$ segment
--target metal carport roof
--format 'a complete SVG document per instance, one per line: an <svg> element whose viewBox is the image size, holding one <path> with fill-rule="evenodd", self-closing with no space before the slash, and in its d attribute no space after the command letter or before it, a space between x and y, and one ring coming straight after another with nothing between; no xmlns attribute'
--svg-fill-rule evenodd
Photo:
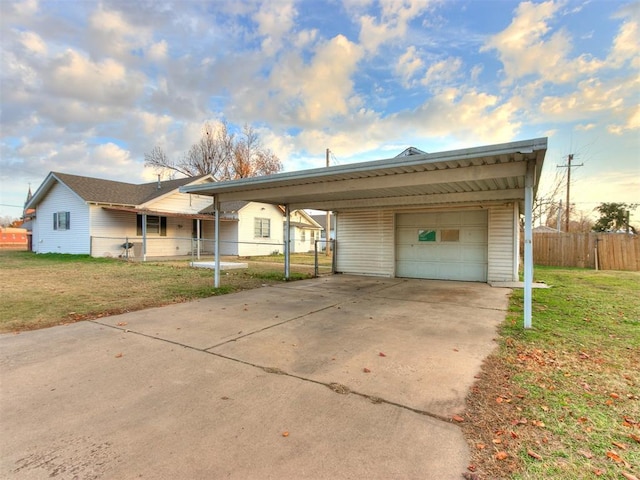
<svg viewBox="0 0 640 480"><path fill-rule="evenodd" d="M240 200L285 205L292 209L305 208L339 211L347 209L375 208L403 206L452 205L485 202L523 201L527 163L535 164L535 174L534 191L537 186L547 147L547 138L529 140L465 149L392 158L374 161L306 170L214 183L181 187L180 192L216 196L219 202Z"/></svg>

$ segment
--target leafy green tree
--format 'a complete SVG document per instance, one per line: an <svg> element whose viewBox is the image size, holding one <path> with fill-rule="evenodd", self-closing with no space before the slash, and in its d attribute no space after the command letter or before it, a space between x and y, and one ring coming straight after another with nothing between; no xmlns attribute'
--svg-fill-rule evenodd
<svg viewBox="0 0 640 480"><path fill-rule="evenodd" d="M610 203L604 202L594 209L599 212L600 216L594 225L593 230L597 232L602 232L624 230L628 228L633 234L637 233L636 229L632 226L628 224L628 212L634 211L638 206L638 204L617 203L613 202Z"/></svg>

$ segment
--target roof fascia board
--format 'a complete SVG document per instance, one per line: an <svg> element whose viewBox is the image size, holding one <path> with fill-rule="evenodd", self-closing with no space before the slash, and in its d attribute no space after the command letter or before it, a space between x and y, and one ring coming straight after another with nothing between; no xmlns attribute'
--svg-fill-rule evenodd
<svg viewBox="0 0 640 480"><path fill-rule="evenodd" d="M57 176L56 176L54 172L50 172L45 180L38 189L29 202L25 205L25 209L33 208L40 203L46 197L53 186L56 182L62 185L66 188L78 199L83 203L88 204L88 202L77 193L74 189L69 186Z"/></svg>
<svg viewBox="0 0 640 480"><path fill-rule="evenodd" d="M401 207L415 205L423 205L427 206L454 203L470 203L474 204L495 201L501 202L508 201L520 201L524 195L524 189L517 188L506 190L494 190L478 192L465 192L438 194L388 197L331 201L307 202L300 205L292 204L290 208L309 208L321 210L327 210L338 211L348 209L359 209L389 207Z"/></svg>
<svg viewBox="0 0 640 480"><path fill-rule="evenodd" d="M342 165L283 173L259 177L255 177L216 183L214 187L217 193L234 189L243 190L267 187L270 183L275 184L282 182L301 180L321 179L336 174L350 174L382 168L410 167L427 163L441 163L458 160L467 160L473 158L519 153L530 154L540 150L547 150L547 138L543 138L485 146L420 155L414 155L405 157L391 158L353 164ZM184 187L179 188L185 193L196 193L211 189L212 185L200 185L202 186Z"/></svg>
<svg viewBox="0 0 640 480"><path fill-rule="evenodd" d="M148 208L155 203L160 201L175 193L186 194L196 194L196 192L182 192L182 187L176 187L163 194L153 198L141 204L137 205L138 208ZM205 179L212 178L211 174L197 179L182 186L193 186L203 184ZM206 184L211 183L210 181Z"/></svg>
<svg viewBox="0 0 640 480"><path fill-rule="evenodd" d="M497 178L514 177L524 175L526 168L526 162L511 162L511 163L464 167L452 169L433 170L380 176L312 183L313 184L285 186L276 186L271 188L253 189L249 191L222 192L218 194L222 201L246 200L250 199L263 202L272 200L276 202L280 199L287 196L294 197L298 195L329 195L333 193L365 191L375 189L386 189L460 182L485 180Z"/></svg>

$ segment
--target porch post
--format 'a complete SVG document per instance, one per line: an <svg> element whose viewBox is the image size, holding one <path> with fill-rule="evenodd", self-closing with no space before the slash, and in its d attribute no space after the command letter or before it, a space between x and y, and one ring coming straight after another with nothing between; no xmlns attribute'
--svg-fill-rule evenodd
<svg viewBox="0 0 640 480"><path fill-rule="evenodd" d="M289 205L285 205L285 217L286 215L285 224L285 228L284 251L285 257L284 261L285 265L285 279L288 281L290 278L290 209Z"/></svg>
<svg viewBox="0 0 640 480"><path fill-rule="evenodd" d="M525 179L525 200L524 204L525 214L524 237L524 328L529 330L532 326L532 293L533 271L532 228L533 189L535 172L535 161L528 161Z"/></svg>
<svg viewBox="0 0 640 480"><path fill-rule="evenodd" d="M219 244L220 236L219 232L220 226L220 214L218 196L213 196L214 204L215 223L214 242L215 267L214 272L214 287L219 289L220 285L220 265Z"/></svg>
<svg viewBox="0 0 640 480"><path fill-rule="evenodd" d="M142 225L143 247L143 261L146 262L147 248L147 214L143 212L142 219Z"/></svg>
<svg viewBox="0 0 640 480"><path fill-rule="evenodd" d="M201 256L201 219L198 218L196 221L196 234L197 254L197 259L200 260Z"/></svg>

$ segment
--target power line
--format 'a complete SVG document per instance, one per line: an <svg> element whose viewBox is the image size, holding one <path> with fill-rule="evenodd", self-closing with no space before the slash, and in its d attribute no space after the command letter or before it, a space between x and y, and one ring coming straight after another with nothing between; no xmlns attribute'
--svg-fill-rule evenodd
<svg viewBox="0 0 640 480"><path fill-rule="evenodd" d="M569 154L567 158L567 165L561 165L556 168L567 168L567 176L566 199L566 206L567 204L566 213L566 232L569 232L570 212L570 186L571 172L571 168L576 168L584 165L583 163L578 165L572 165L572 161L574 157L574 154Z"/></svg>

